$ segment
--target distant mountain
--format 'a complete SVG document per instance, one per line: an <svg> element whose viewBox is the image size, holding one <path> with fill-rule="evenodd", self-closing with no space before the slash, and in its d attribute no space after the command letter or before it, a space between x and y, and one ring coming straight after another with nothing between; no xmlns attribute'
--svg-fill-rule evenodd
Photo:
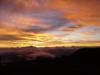
<svg viewBox="0 0 100 75"><path fill-rule="evenodd" d="M37 58L38 57L48 57L52 58L64 56L67 56L73 53L79 49L78 47L52 47L38 48L30 46L30 47L15 48L0 48L0 52L1 62L10 62L14 61L19 58L22 58L28 60L32 60Z"/></svg>
<svg viewBox="0 0 100 75"><path fill-rule="evenodd" d="M71 49L66 47L65 49L64 47L58 48L59 47L55 48L44 48L40 49L42 48L29 47L25 47L23 48L11 48L11 52L12 50L19 50L18 53L22 52L23 53L19 54L16 53L18 51L15 51L15 53L11 53L8 52L8 54L3 52L2 56L1 54L2 60L4 62L1 62L1 58L0 61L1 64L0 65L1 65L0 70L1 68L0 72L13 74L15 75L19 74L18 75L22 74L25 75L32 75L37 73L37 72L41 74L41 73L45 73L47 72L49 73L54 72L52 73L57 72L57 73L60 72L65 74L66 71L66 74L71 73L78 73L80 75L80 70L83 75L86 71L87 72L90 74L95 74L95 73L99 67L98 65L99 63L100 51L100 47L94 47L90 48L92 47L77 48L80 49L73 52L69 55L64 55L68 53L65 53L65 51L69 50L74 49L76 48L71 48ZM60 57L50 58L52 57L43 56L39 56L35 59L31 59L30 61L28 57L28 60L27 60L25 55L22 55L20 54L26 54L24 53L25 51L27 56L27 52L29 52L29 55L31 51L40 51L38 50L45 51L55 54L54 53L56 54L57 52L56 53L57 49L59 51L58 54L58 56L60 52L63 53L63 49L65 54L63 55L62 53ZM10 50L8 49L0 49L1 50ZM6 63L9 62L11 63ZM45 50L42 50L43 49Z"/></svg>
<svg viewBox="0 0 100 75"><path fill-rule="evenodd" d="M69 60L72 59L74 60L75 59L79 60L81 56L82 59L82 57L85 58L84 60L90 57L93 57L98 55L99 57L100 51L99 53L100 47L83 47L85 48L81 47L48 47L42 48L30 47L32 46L28 47L16 48L0 48L0 59L1 57L0 62L1 63L15 62L26 61L35 60L42 57L43 58L49 58L53 59L58 58L58 61L61 57L61 60L64 56L65 60L67 57Z"/></svg>

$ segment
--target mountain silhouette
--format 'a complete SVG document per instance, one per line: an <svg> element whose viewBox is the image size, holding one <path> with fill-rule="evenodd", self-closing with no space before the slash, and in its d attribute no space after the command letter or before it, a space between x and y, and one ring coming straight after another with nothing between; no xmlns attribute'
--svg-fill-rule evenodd
<svg viewBox="0 0 100 75"><path fill-rule="evenodd" d="M70 73L75 73L73 72L80 74L81 71L83 74L87 71L89 74L94 73L94 75L98 67L99 63L100 51L99 52L100 48L100 47L87 47L69 48L65 47L59 48L58 47L54 48L44 48L40 49L40 48L29 47L24 47L26 48L17 48L20 49L25 49L21 51L23 52L24 51L25 53L25 50L27 55L27 48L29 49L30 48L29 53L30 55L31 49L33 50L31 51L36 51L34 50L33 49L36 49L38 51L44 49L45 49L44 51L52 53L58 56L54 57L53 57L45 55L37 56L37 57L33 59L33 57L30 59L26 57L28 56L23 55L15 54L17 53L13 54L13 53L9 55L9 52L8 55L4 53L4 54L0 55L3 57L3 55L6 60L7 58L5 57L7 57L13 60L13 62L10 61L10 63L2 63L1 65L2 70L1 71L5 73L5 72L17 74L16 73L20 74L19 73L26 75L32 75L38 71L40 73L42 73L49 72L47 73L56 72L58 73L59 72L67 74ZM65 55L66 54L65 51L67 52L66 49L73 50L75 49L75 51L74 51L69 54ZM60 50L63 51L63 49L65 50L64 53L62 51L60 55L59 52L60 54ZM58 53L53 51L56 50L54 51L58 50L59 51ZM15 52L17 52L16 50Z"/></svg>
<svg viewBox="0 0 100 75"><path fill-rule="evenodd" d="M27 60L33 60L37 58L38 57L44 57L49 58L47 57L51 58L60 57L66 55L64 56L68 56L78 50L80 48L72 47L48 47L40 48L29 46L31 47L27 47L15 48L0 48L0 52L1 60L2 63L10 62L11 60L11 62L16 61L14 60L19 58L17 57L21 58L21 57ZM15 58L16 57L18 58Z"/></svg>

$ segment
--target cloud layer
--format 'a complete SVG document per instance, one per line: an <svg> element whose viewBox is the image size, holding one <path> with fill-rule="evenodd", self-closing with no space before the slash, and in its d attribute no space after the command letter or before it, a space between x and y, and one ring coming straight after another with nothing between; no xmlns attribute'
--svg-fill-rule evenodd
<svg viewBox="0 0 100 75"><path fill-rule="evenodd" d="M94 45L98 45L97 42L99 42L100 40L100 9L100 4L99 6L100 1L98 0L75 0L0 0L0 43L0 47L4 47L22 46L29 46L31 45L39 47L46 46L50 46L48 45L55 46L65 46L69 45L66 43L80 42L78 43L87 42L92 42L97 44ZM10 45L8 46L7 43L10 43Z"/></svg>

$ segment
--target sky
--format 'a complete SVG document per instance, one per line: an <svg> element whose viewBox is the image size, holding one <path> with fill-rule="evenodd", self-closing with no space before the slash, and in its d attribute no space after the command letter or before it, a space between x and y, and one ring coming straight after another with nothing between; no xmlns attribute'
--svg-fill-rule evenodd
<svg viewBox="0 0 100 75"><path fill-rule="evenodd" d="M100 0L0 0L0 47L22 47L27 46L46 47L65 46L100 46Z"/></svg>

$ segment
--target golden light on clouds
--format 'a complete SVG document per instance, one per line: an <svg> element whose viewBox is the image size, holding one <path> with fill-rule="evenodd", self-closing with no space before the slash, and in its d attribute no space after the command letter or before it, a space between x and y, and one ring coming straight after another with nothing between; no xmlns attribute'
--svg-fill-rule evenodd
<svg viewBox="0 0 100 75"><path fill-rule="evenodd" d="M1 0L0 3L0 47L20 47L27 46L46 47L65 46L100 46L100 4L99 6L100 2L99 0Z"/></svg>

